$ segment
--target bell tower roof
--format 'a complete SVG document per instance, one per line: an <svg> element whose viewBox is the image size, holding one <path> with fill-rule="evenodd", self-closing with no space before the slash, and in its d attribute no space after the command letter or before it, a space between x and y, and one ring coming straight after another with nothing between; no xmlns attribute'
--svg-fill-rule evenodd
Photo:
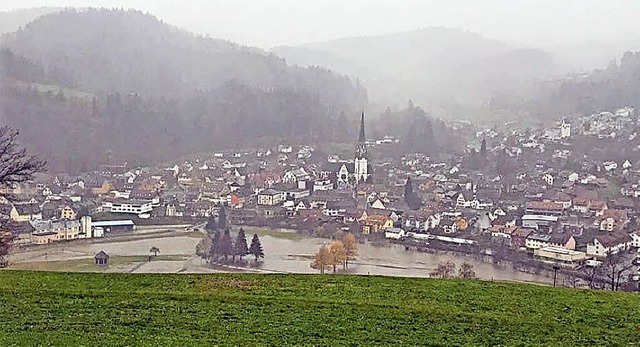
<svg viewBox="0 0 640 347"><path fill-rule="evenodd" d="M365 116L363 111L361 115L360 129L358 141L359 143L363 143L366 141L365 130L365 123L364 118Z"/></svg>

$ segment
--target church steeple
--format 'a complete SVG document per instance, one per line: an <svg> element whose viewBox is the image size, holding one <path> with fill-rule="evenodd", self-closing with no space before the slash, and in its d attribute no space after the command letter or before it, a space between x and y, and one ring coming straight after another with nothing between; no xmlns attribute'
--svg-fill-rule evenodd
<svg viewBox="0 0 640 347"><path fill-rule="evenodd" d="M365 132L364 110L361 115L360 130L358 141L359 143L363 143L366 141Z"/></svg>
<svg viewBox="0 0 640 347"><path fill-rule="evenodd" d="M364 116L364 112L362 112L361 119L359 136L358 141L356 145L356 158L366 158L367 154L366 143L365 129Z"/></svg>
<svg viewBox="0 0 640 347"><path fill-rule="evenodd" d="M358 140L355 149L355 159L354 163L355 175L355 180L356 184L370 181L371 177L371 172L369 168L369 164L367 152L366 139L365 132L364 113L363 111L361 115L360 130Z"/></svg>

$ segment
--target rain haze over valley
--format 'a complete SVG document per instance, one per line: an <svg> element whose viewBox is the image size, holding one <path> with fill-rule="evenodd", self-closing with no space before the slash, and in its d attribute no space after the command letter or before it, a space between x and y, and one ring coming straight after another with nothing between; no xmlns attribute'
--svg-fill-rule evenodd
<svg viewBox="0 0 640 347"><path fill-rule="evenodd" d="M329 273L527 282L595 289L631 290L639 285L635 252L640 246L637 209L640 202L640 142L636 109L640 99L640 32L636 31L640 5L638 1L412 1L408 0L296 1L193 1L3 0L0 4L0 127L0 180L3 198L0 214L8 236L0 241L0 266L15 269L91 272L244 273ZM604 275L609 268L622 269L614 279Z"/></svg>

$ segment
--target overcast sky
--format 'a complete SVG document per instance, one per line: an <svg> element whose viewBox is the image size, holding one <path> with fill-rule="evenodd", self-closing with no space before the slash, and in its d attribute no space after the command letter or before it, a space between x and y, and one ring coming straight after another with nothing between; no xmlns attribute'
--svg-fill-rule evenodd
<svg viewBox="0 0 640 347"><path fill-rule="evenodd" d="M441 26L467 29L491 37L528 44L554 41L623 38L636 36L640 27L640 0L397 0L158 0L0 0L0 11L29 7L55 6L136 8L153 14L169 23L194 31L242 43L266 48L276 45L321 41L348 36L376 35L431 26Z"/></svg>

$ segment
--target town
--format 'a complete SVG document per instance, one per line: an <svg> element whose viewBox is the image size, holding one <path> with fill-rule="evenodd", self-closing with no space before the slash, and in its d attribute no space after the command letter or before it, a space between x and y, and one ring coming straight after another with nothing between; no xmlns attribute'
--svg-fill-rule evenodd
<svg viewBox="0 0 640 347"><path fill-rule="evenodd" d="M202 232L207 219L217 218L223 207L229 225L292 229L301 234L330 239L350 232L360 240L401 244L408 251L442 251L475 256L495 264L510 263L521 271L564 271L582 279L584 284L596 288L596 284L588 274L609 260L619 273L617 281L635 283L639 280L634 250L640 249L637 208L640 197L640 141L637 116L630 107L583 117L565 117L546 127L517 129L511 123L499 128L465 127L468 138L463 151L430 156L425 153L413 153L399 157L384 154L402 141L390 135L377 139L366 138L365 114L361 113L353 157L341 157L335 153L321 155L310 145L279 144L253 151L224 150L159 167L132 167L114 160L101 166L99 171L76 176L41 174L36 182L5 187L2 217L11 221L15 248L102 237L131 231L141 225L199 225Z"/></svg>

